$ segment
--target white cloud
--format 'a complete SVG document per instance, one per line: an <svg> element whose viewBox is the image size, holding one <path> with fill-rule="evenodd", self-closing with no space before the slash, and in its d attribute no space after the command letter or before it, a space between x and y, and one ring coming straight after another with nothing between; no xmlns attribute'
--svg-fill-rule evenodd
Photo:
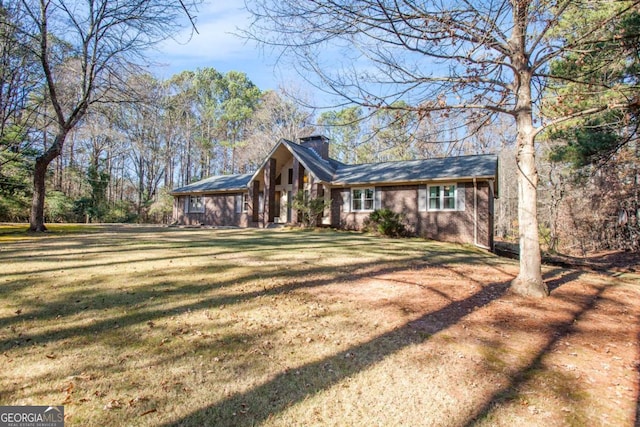
<svg viewBox="0 0 640 427"><path fill-rule="evenodd" d="M221 72L238 71L247 74L248 78L262 90L277 89L281 86L286 87L309 87L288 64L281 67L276 66L277 54L269 56L269 50L258 49L255 44L237 35L251 23L251 16L244 8L244 0L224 0L203 5L194 15L198 32L194 33L186 17L183 24L185 29L172 40L167 40L150 53L151 60L155 63L151 70L157 77L168 78L184 70L195 70L199 68L211 67Z"/></svg>
<svg viewBox="0 0 640 427"><path fill-rule="evenodd" d="M203 60L227 60L231 57L246 57L254 54L255 48L236 35L239 31L238 28L244 28L250 23L250 16L243 8L242 1L232 0L206 6L195 15L197 32L196 34L191 27L184 29L174 40L168 40L160 47L160 51L169 56L175 56L183 58L199 58Z"/></svg>
<svg viewBox="0 0 640 427"><path fill-rule="evenodd" d="M244 72L258 85L263 84L267 88L277 88L279 79L274 75L275 59L266 57L257 48L254 43L249 42L238 35L242 29L248 27L251 16L244 8L244 0L227 0L223 2L205 4L195 14L195 22L198 33L194 32L186 18L184 25L185 29L172 39L166 41L149 54L155 65L152 70L158 77L167 78L184 70L194 70L198 68L212 67L223 73L232 70Z"/></svg>

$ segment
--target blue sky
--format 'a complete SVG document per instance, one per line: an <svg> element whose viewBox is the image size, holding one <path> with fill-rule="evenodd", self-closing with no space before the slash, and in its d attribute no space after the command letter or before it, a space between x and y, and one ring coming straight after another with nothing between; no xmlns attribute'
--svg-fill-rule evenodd
<svg viewBox="0 0 640 427"><path fill-rule="evenodd" d="M244 72L261 90L276 89L285 81L289 84L293 80L298 81L299 77L289 73L286 77L276 65L276 58L262 52L256 45L237 36L238 28L245 28L250 22L250 15L244 9L244 0L227 0L213 3L209 2L202 5L196 14L196 26L199 34L194 33L188 26L172 40L168 40L158 47L158 52L152 55L152 59L160 65L152 67L152 71L157 77L166 78L185 70L196 70L197 68L212 67L223 73L234 70Z"/></svg>

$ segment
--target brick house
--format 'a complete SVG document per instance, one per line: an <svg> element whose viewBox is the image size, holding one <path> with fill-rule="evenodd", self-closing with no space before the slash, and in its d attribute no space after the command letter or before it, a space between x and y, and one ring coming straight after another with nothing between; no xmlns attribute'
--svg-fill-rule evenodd
<svg viewBox="0 0 640 427"><path fill-rule="evenodd" d="M493 225L494 199L497 195L497 155L481 155L353 165L347 165L329 158L329 140L321 136L302 138L299 144L283 139L279 141L255 173L211 177L174 190L174 219L178 224L197 225L251 227L266 227L272 224L298 224L298 213L289 206L293 196L300 190L308 191L312 197L324 197L330 204L322 216L321 224L337 228L357 230L374 209L387 208L405 215L407 228L413 233L429 239L472 244L489 249L493 249Z"/></svg>

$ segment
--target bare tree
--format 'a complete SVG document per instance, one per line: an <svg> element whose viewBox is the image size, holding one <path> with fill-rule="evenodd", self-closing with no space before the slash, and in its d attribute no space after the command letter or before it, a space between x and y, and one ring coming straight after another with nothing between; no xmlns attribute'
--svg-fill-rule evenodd
<svg viewBox="0 0 640 427"><path fill-rule="evenodd" d="M164 125L166 116L164 108L165 90L162 84L150 75L131 76L128 86L135 89L140 95L138 102L121 104L118 109L113 111L113 125L118 131L126 147L127 165L130 170L128 174L132 187L136 189L137 214L141 220L146 220L147 209L154 200L166 173L166 159L168 147L167 140L173 136Z"/></svg>
<svg viewBox="0 0 640 427"><path fill-rule="evenodd" d="M273 47L282 48L283 55L292 57L299 72L320 89L339 96L349 102L374 109L397 109L397 100L405 100L404 109L422 116L438 114L444 119L457 112L465 112L474 124L491 121L499 114L511 115L516 127L519 232L520 238L520 271L510 286L514 292L524 295L542 297L548 295L548 289L542 278L537 212L538 173L536 169L534 138L548 126L610 108L624 108L639 100L623 90L609 92L599 105L588 104L584 109L570 111L561 116L544 117L541 96L550 85L550 65L570 52L578 52L583 48L597 49L601 33L593 30L620 19L638 8L638 1L578 0L464 0L460 2L393 0L247 0L246 4L255 19L246 32L246 36ZM607 10L582 26L560 25L566 13L585 7L596 8L605 5ZM573 86L574 90L592 94L598 82L577 82Z"/></svg>
<svg viewBox="0 0 640 427"><path fill-rule="evenodd" d="M246 145L239 150L239 163L244 164L243 172L248 173L257 169L273 147L274 142L284 138L295 142L302 137L308 136L314 131L310 124L314 112L299 106L282 94L282 90L276 91L269 90L263 93L259 104L252 116L248 124Z"/></svg>
<svg viewBox="0 0 640 427"><path fill-rule="evenodd" d="M93 104L115 100L117 88L122 89L123 76L142 59L142 53L158 42L168 37L177 29L180 15L195 5L194 1L156 0L132 0L125 2L105 0L20 0L26 11L27 18L22 24L22 30L31 36L44 78L47 95L46 99L54 113L55 130L53 142L36 159L34 171L34 190L30 220L30 231L45 231L44 219L45 179L49 164L61 154L68 134L79 123Z"/></svg>
<svg viewBox="0 0 640 427"><path fill-rule="evenodd" d="M22 143L26 140L27 124L30 120L33 110L30 106L30 99L37 88L39 77L36 59L29 51L29 38L14 24L25 19L25 12L20 4L10 3L6 5L0 1L0 155L8 153L19 153ZM3 157L0 161L0 172L4 163L9 160Z"/></svg>

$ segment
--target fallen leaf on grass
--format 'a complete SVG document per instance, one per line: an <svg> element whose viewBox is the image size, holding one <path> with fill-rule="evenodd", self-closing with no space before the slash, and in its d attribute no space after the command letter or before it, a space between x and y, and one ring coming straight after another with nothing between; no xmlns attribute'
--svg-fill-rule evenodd
<svg viewBox="0 0 640 427"><path fill-rule="evenodd" d="M53 354L48 354L45 356L49 359L54 359L57 357Z"/></svg>
<svg viewBox="0 0 640 427"><path fill-rule="evenodd" d="M145 402L149 400L149 398L144 396L138 396L133 399L129 400L128 404L132 407L141 402Z"/></svg>
<svg viewBox="0 0 640 427"><path fill-rule="evenodd" d="M141 414L140 415L140 416L144 416L149 414L157 412L157 409L153 408L155 409L151 409L146 411Z"/></svg>
<svg viewBox="0 0 640 427"><path fill-rule="evenodd" d="M104 406L103 409L107 410L118 409L122 407L122 405L120 401L115 399L113 399Z"/></svg>
<svg viewBox="0 0 640 427"><path fill-rule="evenodd" d="M74 383L73 382L69 382L67 386L62 389L66 394L64 401L62 403L63 405L68 404L72 402L72 394L75 387Z"/></svg>

